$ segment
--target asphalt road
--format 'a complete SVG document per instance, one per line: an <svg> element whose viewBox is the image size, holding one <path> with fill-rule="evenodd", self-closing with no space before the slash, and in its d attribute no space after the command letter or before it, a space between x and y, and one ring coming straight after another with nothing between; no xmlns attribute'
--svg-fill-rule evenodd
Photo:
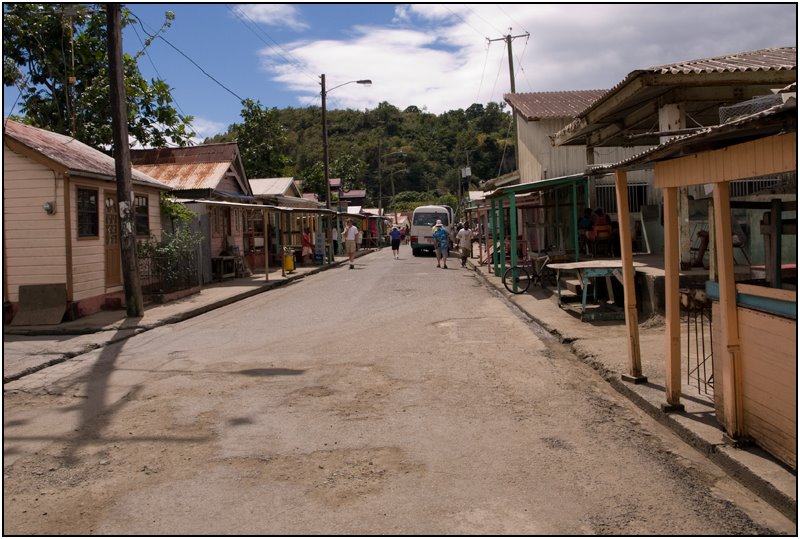
<svg viewBox="0 0 800 539"><path fill-rule="evenodd" d="M4 533L16 535L239 534L421 534L560 534L746 535L775 533L763 504L609 388L598 375L511 311L503 299L483 285L476 274L451 261L449 270L437 269L433 258L413 258L405 245L401 260L394 261L389 250L359 258L353 271L344 266L177 324L161 327L4 385Z"/></svg>

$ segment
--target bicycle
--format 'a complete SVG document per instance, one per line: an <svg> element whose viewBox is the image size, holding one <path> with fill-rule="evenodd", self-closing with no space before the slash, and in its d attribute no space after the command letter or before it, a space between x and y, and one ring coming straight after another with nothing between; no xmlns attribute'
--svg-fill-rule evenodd
<svg viewBox="0 0 800 539"><path fill-rule="evenodd" d="M543 288L546 280L555 286L555 272L547 266L550 261L549 251L545 250L542 255L531 258L526 258L522 260L520 265L514 266L507 268L503 274L502 279L504 285L507 290L515 294L521 294L527 292L532 282Z"/></svg>

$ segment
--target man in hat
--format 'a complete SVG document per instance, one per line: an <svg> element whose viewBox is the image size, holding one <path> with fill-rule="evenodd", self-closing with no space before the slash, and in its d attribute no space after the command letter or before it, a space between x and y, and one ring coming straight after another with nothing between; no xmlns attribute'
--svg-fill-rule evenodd
<svg viewBox="0 0 800 539"><path fill-rule="evenodd" d="M437 259L437 267L442 267L447 270L447 259L449 247L449 235L446 229L445 229L441 220L437 220L433 229L433 236L435 244L435 252Z"/></svg>
<svg viewBox="0 0 800 539"><path fill-rule="evenodd" d="M401 232L398 227L394 225L391 230L390 234L391 242L391 247L393 255L395 260L399 260L399 248L401 240Z"/></svg>

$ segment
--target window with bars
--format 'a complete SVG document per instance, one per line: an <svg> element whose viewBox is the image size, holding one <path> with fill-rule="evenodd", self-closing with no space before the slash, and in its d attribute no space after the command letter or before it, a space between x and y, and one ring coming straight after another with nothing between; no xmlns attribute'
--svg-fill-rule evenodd
<svg viewBox="0 0 800 539"><path fill-rule="evenodd" d="M78 237L99 237L98 191L95 189L77 188L76 200L77 208L77 219Z"/></svg>
<svg viewBox="0 0 800 539"><path fill-rule="evenodd" d="M149 201L147 195L134 194L134 208L135 228L137 236L150 236L149 219Z"/></svg>
<svg viewBox="0 0 800 539"><path fill-rule="evenodd" d="M616 187L612 184L606 185L596 185L595 192L595 201L596 206L604 209L605 213L617 213ZM628 184L628 209L630 213L640 212L642 207L648 203L649 188L648 184Z"/></svg>

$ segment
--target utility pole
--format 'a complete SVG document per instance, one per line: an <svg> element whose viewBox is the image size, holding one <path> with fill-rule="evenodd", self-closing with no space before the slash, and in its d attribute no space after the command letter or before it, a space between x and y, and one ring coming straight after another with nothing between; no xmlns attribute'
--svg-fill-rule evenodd
<svg viewBox="0 0 800 539"><path fill-rule="evenodd" d="M524 34L513 36L511 34L511 28L509 28L509 34L501 38L491 39L487 38L487 42L501 41L505 41L507 45L510 81L510 87L511 93L515 93L515 80L513 63L512 44L512 39L523 37L529 38L530 35L528 31ZM519 163L519 152L516 115L512 110L512 119L514 131L515 159L515 168L518 169Z"/></svg>
<svg viewBox="0 0 800 539"><path fill-rule="evenodd" d="M107 13L107 34L109 61L112 117L112 123L119 218L119 234L123 279L127 314L130 318L143 316L143 301L137 265L137 256L136 251L130 155L128 140L127 111L123 73L120 4L108 3L106 7Z"/></svg>

